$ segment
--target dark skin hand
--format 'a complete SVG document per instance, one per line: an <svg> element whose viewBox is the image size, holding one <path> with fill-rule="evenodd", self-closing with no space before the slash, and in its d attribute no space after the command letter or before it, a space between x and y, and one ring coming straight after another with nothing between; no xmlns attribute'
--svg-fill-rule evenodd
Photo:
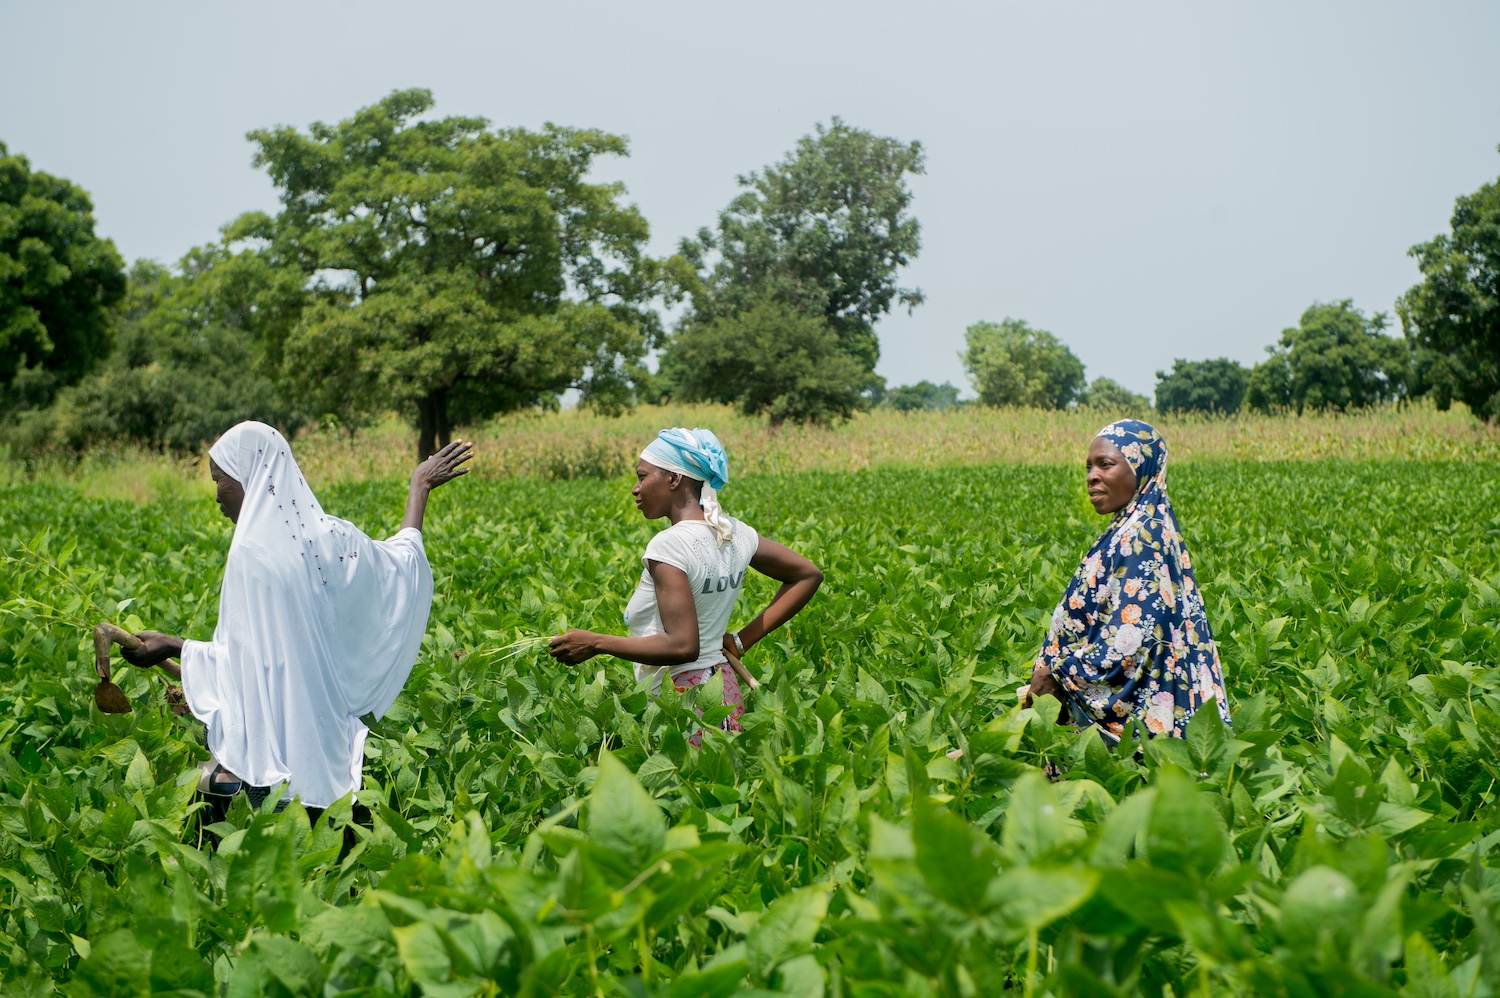
<svg viewBox="0 0 1500 998"><path fill-rule="evenodd" d="M472 458L472 445L457 439L444 447L418 466L413 473L402 528L422 528L428 496L433 489L467 473L469 469L461 466ZM160 665L165 673L173 679L181 681L180 665L167 660L180 657L183 643L182 638L147 630L136 635L142 642L142 646L134 651L121 649L122 658L141 669ZM237 524L246 494L242 484L228 475L210 457L209 473L216 487L216 501L224 515L233 523Z"/></svg>
<svg viewBox="0 0 1500 998"><path fill-rule="evenodd" d="M556 659L572 666L601 653L650 666L678 665L693 661L699 657L700 642L697 615L689 580L683 570L648 560L647 568L655 585L663 633L644 638L622 637L575 629L551 639L549 653ZM750 567L783 584L764 611L738 633L746 650L797 614L812 598L823 581L823 572L808 559L766 538L761 538ZM686 520L703 520L700 483L641 461L637 469L637 482L632 491L637 507L648 520L666 517L674 524ZM737 654L728 635L723 639L726 650Z"/></svg>
<svg viewBox="0 0 1500 998"><path fill-rule="evenodd" d="M418 466L413 472L405 514L401 525L402 529L411 528L422 530L428 496L432 490L468 473L470 469L462 466L473 457L472 444L459 439L446 445Z"/></svg>

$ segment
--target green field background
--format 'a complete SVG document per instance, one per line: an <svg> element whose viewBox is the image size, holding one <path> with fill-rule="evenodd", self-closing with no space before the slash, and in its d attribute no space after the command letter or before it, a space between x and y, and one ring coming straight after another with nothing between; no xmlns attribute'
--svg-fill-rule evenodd
<svg viewBox="0 0 1500 998"><path fill-rule="evenodd" d="M652 525L632 509L625 480L468 479L435 494L425 536L438 594L417 670L366 750L374 828L342 862L332 832L308 833L303 818L236 811L225 826L201 829L182 775L204 756L198 725L164 710L158 680L117 666L136 712L111 718L94 711L87 636L13 600L67 601L47 575L13 560L0 580L0 667L0 956L7 992L305 994L727 994L743 987L788 994L1213 993L1483 994L1500 969L1500 822L1492 807L1500 771L1500 474L1488 463L1373 461L1286 463L1198 460L1172 470L1169 485L1219 643L1236 723L1231 734L1204 712L1185 742L1156 741L1112 755L1015 703L1065 580L1104 524L1085 504L1077 469L1045 465L744 476L722 494L727 511L818 562L828 579L812 606L747 659L767 685L750 698L745 734L689 749L690 702L649 702L624 663L602 658L568 670L526 640L572 626L617 632ZM208 637L231 528L206 497L142 503L94 499L67 485L34 483L0 489L0 535L14 554L44 531L52 557L76 539L63 569L127 624ZM405 489L376 481L323 488L322 505L379 537L397 526ZM756 579L737 610L747 620L771 593ZM1049 757L1067 770L1057 785L1037 775Z"/></svg>

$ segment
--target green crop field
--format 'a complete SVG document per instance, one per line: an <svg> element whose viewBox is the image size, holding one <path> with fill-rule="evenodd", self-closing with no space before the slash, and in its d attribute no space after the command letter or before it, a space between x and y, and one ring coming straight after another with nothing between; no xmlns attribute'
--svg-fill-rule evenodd
<svg viewBox="0 0 1500 998"><path fill-rule="evenodd" d="M626 995L692 998L750 991L815 996L1119 994L1491 995L1500 979L1500 631L1500 474L1488 462L1197 462L1174 468L1170 484L1224 659L1235 729L1201 711L1184 740L1127 745L1115 754L1049 723L1056 709L1020 710L1015 699L1066 579L1103 524L1084 504L1077 468L1041 465L754 475L723 493L727 510L817 560L828 579L810 608L747 660L767 681L750 699L745 732L690 747L692 697L648 701L623 663L601 658L569 671L524 640L575 625L616 632L652 526L633 512L623 481L470 478L438 494L426 536L438 593L423 653L405 692L368 743L365 793L375 824L340 863L340 830L309 830L303 813L253 814L241 803L224 824L204 830L191 812L200 729L164 709L159 677L116 668L135 713L108 717L93 708L91 653L76 618L207 636L231 529L207 498L172 497L142 506L35 481L0 489L0 536L13 559L0 572L0 853L0 964L5 994L144 995ZM322 505L377 535L395 529L405 489L398 484L348 482L322 489ZM21 548L41 536L66 583ZM760 583L739 604L746 618L771 592ZM1055 785L1038 771L1047 757L1067 768Z"/></svg>

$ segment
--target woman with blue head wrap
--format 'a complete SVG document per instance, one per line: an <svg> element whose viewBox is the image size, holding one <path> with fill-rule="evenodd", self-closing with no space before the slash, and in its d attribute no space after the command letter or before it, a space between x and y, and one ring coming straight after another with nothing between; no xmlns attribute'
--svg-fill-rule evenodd
<svg viewBox="0 0 1500 998"><path fill-rule="evenodd" d="M1188 553L1166 490L1167 446L1160 434L1147 423L1127 418L1104 427L1091 444L1086 463L1088 496L1097 513L1113 515L1108 527L1080 564L1054 613L1047 638L1035 662L1029 695L1055 695L1066 705L1062 720L1096 724L1113 744L1133 717L1150 733L1180 737L1193 713L1212 702L1227 725L1229 718L1220 661Z"/></svg>
<svg viewBox="0 0 1500 998"><path fill-rule="evenodd" d="M744 709L739 680L758 685L738 661L746 651L801 610L812 599L824 576L810 560L764 537L723 511L717 497L729 480L728 458L716 435L705 429L666 428L641 452L633 494L637 507L647 519L668 518L669 526L650 540L643 555L644 569L626 609L627 638L574 629L551 640L550 654L563 663L576 664L603 653L635 663L637 680L650 681L655 695L663 676L668 674L679 691L708 682L715 675L723 676L724 704L734 709L722 726L736 732ZM748 567L782 583L780 589L762 613L735 634L727 628ZM691 738L698 745L701 731Z"/></svg>

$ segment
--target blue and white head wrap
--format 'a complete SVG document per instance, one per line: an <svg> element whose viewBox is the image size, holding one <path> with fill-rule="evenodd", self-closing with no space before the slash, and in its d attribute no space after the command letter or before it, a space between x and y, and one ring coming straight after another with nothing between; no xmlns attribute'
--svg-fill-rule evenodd
<svg viewBox="0 0 1500 998"><path fill-rule="evenodd" d="M676 473L703 483L699 502L706 521L720 544L727 542L733 535L733 525L718 503L717 494L728 482L728 460L722 444L710 430L698 428L690 429L678 427L664 430L640 453L640 459L666 471Z"/></svg>

